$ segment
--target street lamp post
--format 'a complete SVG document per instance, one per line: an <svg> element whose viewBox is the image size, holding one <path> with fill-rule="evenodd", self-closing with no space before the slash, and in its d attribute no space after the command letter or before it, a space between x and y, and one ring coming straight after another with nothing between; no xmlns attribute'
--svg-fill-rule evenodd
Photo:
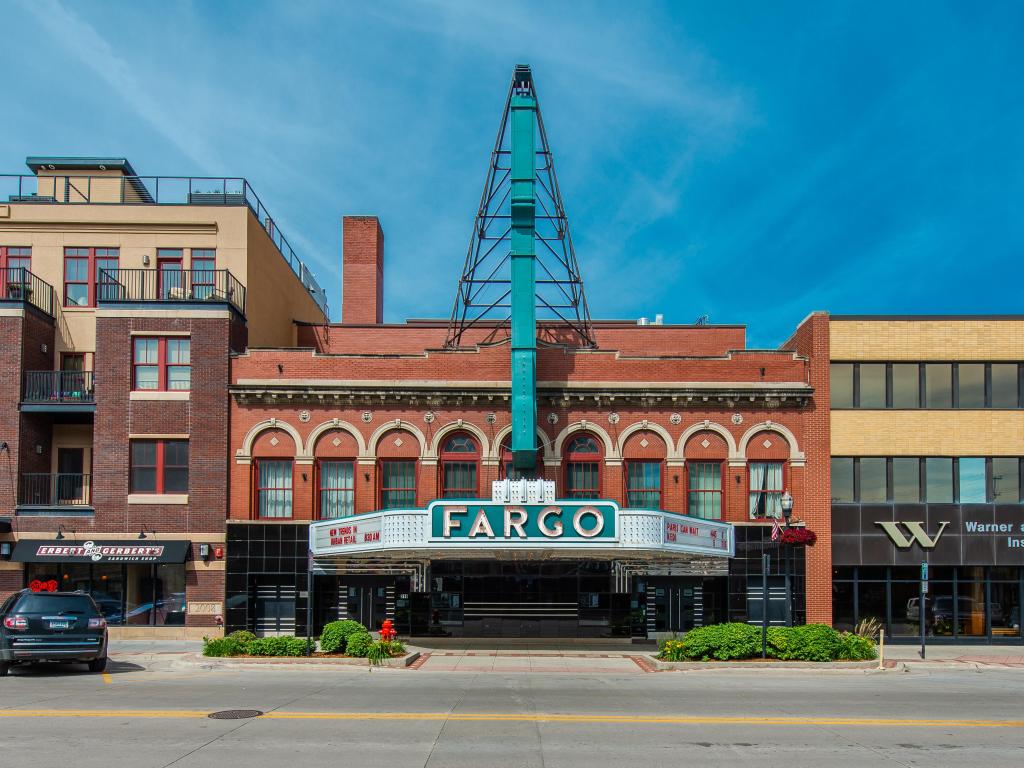
<svg viewBox="0 0 1024 768"><path fill-rule="evenodd" d="M785 573L786 612L787 626L793 626L792 605L792 595L791 578L790 555L789 547L784 541L782 545L784 549L785 557L784 569ZM781 499L781 507L785 525L785 529L789 530L794 501L792 495L786 490Z"/></svg>

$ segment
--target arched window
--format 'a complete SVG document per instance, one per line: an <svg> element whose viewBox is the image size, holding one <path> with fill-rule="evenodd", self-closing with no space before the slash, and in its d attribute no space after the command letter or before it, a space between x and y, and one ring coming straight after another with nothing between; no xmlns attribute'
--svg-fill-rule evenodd
<svg viewBox="0 0 1024 768"><path fill-rule="evenodd" d="M500 464L501 479L507 479L516 480L524 478L529 479L536 477L543 477L543 448L538 447L536 454L534 472L528 477L514 469L511 447L511 435L507 435L502 441L500 455L501 453Z"/></svg>
<svg viewBox="0 0 1024 768"><path fill-rule="evenodd" d="M724 495L725 490L723 469L728 455L728 445L721 435L712 431L700 431L690 437L684 448L686 463L687 515L707 519L722 519L726 505Z"/></svg>
<svg viewBox="0 0 1024 768"><path fill-rule="evenodd" d="M564 451L565 463L565 485L566 497L572 499L596 499L601 497L600 469L602 454L598 440L590 434L581 433L568 440Z"/></svg>
<svg viewBox="0 0 1024 768"><path fill-rule="evenodd" d="M663 467L667 451L666 443L659 434L645 429L632 434L626 439L622 451L625 467L624 479L626 504L631 508L662 509L662 495Z"/></svg>
<svg viewBox="0 0 1024 768"><path fill-rule="evenodd" d="M480 453L478 444L473 437L465 433L457 433L445 439L440 456L441 470L441 494L443 498L460 498L464 499L477 498L479 494L478 486Z"/></svg>

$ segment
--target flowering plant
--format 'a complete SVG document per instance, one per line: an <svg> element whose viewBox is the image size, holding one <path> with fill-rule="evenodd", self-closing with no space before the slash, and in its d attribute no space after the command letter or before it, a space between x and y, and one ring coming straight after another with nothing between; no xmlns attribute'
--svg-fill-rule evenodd
<svg viewBox="0 0 1024 768"><path fill-rule="evenodd" d="M795 527L782 530L781 539L782 544L801 546L812 546L817 542L817 537L814 531L803 527Z"/></svg>

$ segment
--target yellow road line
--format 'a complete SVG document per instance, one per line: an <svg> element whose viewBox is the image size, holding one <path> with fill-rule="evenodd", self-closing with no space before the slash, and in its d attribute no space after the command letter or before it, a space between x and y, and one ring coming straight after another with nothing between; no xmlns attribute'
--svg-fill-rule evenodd
<svg viewBox="0 0 1024 768"><path fill-rule="evenodd" d="M552 714L409 712L382 713L378 712L282 712L274 711L257 718L263 720L338 720L481 721L556 723L628 724L798 726L828 725L832 726L883 727L887 726L941 728L1024 728L1024 720L977 720L886 718L823 717L681 716L606 715L592 714ZM0 718L122 718L193 719L206 718L209 712L204 710L158 710L0 709Z"/></svg>
<svg viewBox="0 0 1024 768"><path fill-rule="evenodd" d="M102 673L103 682L106 684L111 684L112 680L110 675L107 671Z"/></svg>

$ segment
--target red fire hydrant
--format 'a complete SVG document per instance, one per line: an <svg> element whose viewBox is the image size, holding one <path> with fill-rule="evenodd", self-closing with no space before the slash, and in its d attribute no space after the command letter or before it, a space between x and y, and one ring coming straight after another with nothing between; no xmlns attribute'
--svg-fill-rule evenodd
<svg viewBox="0 0 1024 768"><path fill-rule="evenodd" d="M397 637L397 632L394 627L392 619L386 619L382 624L380 632L380 636L382 640L389 641L393 640Z"/></svg>

